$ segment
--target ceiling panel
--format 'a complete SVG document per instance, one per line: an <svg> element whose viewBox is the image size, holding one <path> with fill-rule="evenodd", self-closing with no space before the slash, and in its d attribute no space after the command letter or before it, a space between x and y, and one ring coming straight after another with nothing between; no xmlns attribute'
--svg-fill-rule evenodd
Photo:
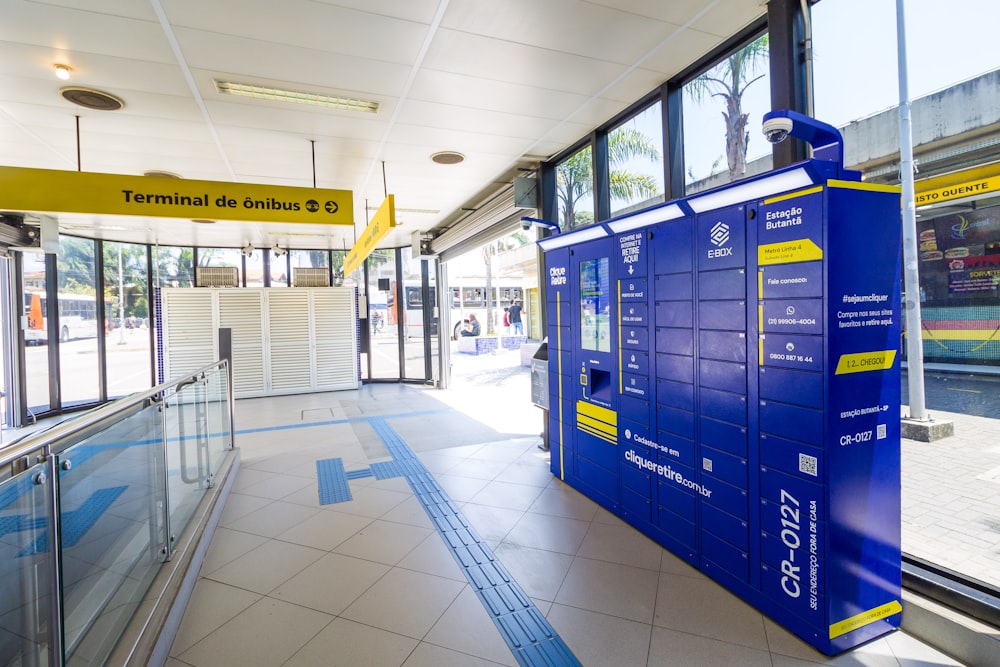
<svg viewBox="0 0 1000 667"><path fill-rule="evenodd" d="M168 170L188 178L309 187L313 179L313 149L318 186L354 190L355 226L342 227L221 222L205 226L188 221L106 216L59 216L63 232L128 241L239 247L248 240L264 244L279 236L295 247L324 249L348 247L369 219L365 206L381 204L386 186L395 196L403 225L383 244L408 243L411 232L449 223L479 205L492 191L581 139L767 10L759 0L411 0L244 0L238 3L215 0L0 0L0 165L76 169L77 115L83 168L95 172L137 174L150 169ZM220 95L214 87L219 78L299 91L371 99L382 104L377 114L369 114ZM98 88L121 97L127 106L119 112L85 110L62 99L52 65L60 61L74 68L69 84ZM444 167L430 161L432 152L454 150L467 156L463 163Z"/></svg>

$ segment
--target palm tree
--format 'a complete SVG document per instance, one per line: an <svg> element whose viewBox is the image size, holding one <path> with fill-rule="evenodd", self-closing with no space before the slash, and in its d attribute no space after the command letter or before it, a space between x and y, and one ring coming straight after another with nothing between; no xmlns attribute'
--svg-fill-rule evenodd
<svg viewBox="0 0 1000 667"><path fill-rule="evenodd" d="M686 89L694 100L701 102L706 96L721 97L726 105L722 112L726 125L726 151L731 179L741 176L746 172L746 159L749 137L747 126L749 115L742 110L742 98L747 88L767 73L756 74L768 61L769 51L769 36L765 34L733 54L689 83Z"/></svg>
<svg viewBox="0 0 1000 667"><path fill-rule="evenodd" d="M620 127L608 135L608 148L610 195L613 200L632 200L638 197L652 197L659 193L658 183L652 176L632 173L616 167L635 158L646 158L654 162L660 158L659 149L651 138L633 127ZM592 218L575 209L580 199L593 191L592 150L589 146L557 165L557 198L563 214L562 220L565 227L572 228L590 222Z"/></svg>

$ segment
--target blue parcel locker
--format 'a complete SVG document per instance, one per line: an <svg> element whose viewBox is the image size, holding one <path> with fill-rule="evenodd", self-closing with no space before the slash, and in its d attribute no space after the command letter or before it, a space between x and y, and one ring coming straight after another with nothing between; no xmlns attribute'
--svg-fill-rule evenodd
<svg viewBox="0 0 1000 667"><path fill-rule="evenodd" d="M548 336L561 335L571 368L562 372L562 415L552 425L566 444L552 448L552 471L824 653L833 655L899 627L901 608L899 463L901 205L895 188L864 183L830 159L815 159L540 241L549 283Z"/></svg>

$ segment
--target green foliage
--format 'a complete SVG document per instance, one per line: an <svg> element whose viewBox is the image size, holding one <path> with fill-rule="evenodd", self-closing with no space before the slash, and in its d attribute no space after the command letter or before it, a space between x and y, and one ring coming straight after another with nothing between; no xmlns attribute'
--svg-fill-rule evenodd
<svg viewBox="0 0 1000 667"><path fill-rule="evenodd" d="M654 140L634 127L622 126L608 134L609 187L611 200L632 201L636 199L652 197L659 193L658 181L651 176L633 173L621 167L633 159L647 159L656 163L660 158L660 151ZM557 198L563 226L573 228L593 223L593 212L576 210L577 203L594 189L592 149L588 146L558 165L556 170L557 184Z"/></svg>
<svg viewBox="0 0 1000 667"><path fill-rule="evenodd" d="M749 139L747 127L749 115L743 112L742 98L748 87L765 76L767 71L757 74L760 70L765 69L769 60L769 38L766 34L737 51L689 83L684 89L694 101L702 102L708 97L720 97L726 107L722 112L726 129L726 150L729 172L732 179L741 176L746 172L746 156Z"/></svg>

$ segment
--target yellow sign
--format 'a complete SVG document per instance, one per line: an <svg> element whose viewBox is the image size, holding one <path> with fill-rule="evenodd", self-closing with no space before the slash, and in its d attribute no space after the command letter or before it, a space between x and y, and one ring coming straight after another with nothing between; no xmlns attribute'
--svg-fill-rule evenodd
<svg viewBox="0 0 1000 667"><path fill-rule="evenodd" d="M829 639L834 639L866 625L902 612L902 607L900 601L895 600L870 610L833 624L829 628Z"/></svg>
<svg viewBox="0 0 1000 667"><path fill-rule="evenodd" d="M982 194L1000 194L1000 176L993 176L932 189L922 190L917 184L915 196L915 205L920 206Z"/></svg>
<svg viewBox="0 0 1000 667"><path fill-rule="evenodd" d="M794 240L758 246L758 264L761 266L818 260L823 258L823 250L809 239Z"/></svg>
<svg viewBox="0 0 1000 667"><path fill-rule="evenodd" d="M841 375L871 371L891 369L894 363L896 350L884 350L859 353L854 353L841 355L835 373L837 375Z"/></svg>
<svg viewBox="0 0 1000 667"><path fill-rule="evenodd" d="M612 444L617 444L617 413L609 409L582 401L577 401L577 429L595 436Z"/></svg>
<svg viewBox="0 0 1000 667"><path fill-rule="evenodd" d="M132 216L290 223L353 225L353 195L351 191L232 183L179 179L9 167L0 167L0 204L5 210L44 213L85 213Z"/></svg>
<svg viewBox="0 0 1000 667"><path fill-rule="evenodd" d="M396 226L394 200L394 195L388 195L348 254L345 260L343 269L345 277L354 272L371 253L380 239L384 237L390 230Z"/></svg>

